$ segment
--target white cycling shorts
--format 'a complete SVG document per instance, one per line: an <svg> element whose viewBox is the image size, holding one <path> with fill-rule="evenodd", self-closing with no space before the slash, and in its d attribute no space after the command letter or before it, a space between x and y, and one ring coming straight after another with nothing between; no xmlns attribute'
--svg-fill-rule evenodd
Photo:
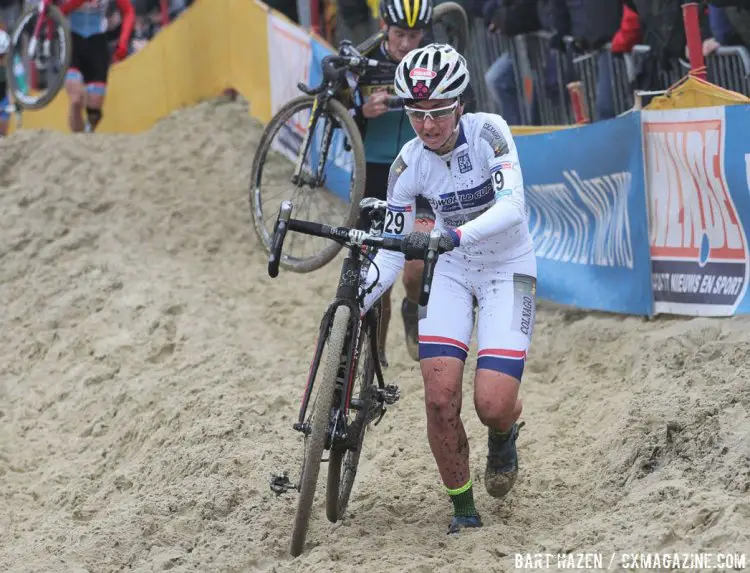
<svg viewBox="0 0 750 573"><path fill-rule="evenodd" d="M531 339L535 316L536 274L536 261L532 252L494 268L481 261L472 261L464 255L453 252L439 257L436 267L426 314L419 316L419 358L454 357L466 361L473 328L473 299L477 299L477 336L478 348L477 369L486 369L500 372L521 380Z"/></svg>

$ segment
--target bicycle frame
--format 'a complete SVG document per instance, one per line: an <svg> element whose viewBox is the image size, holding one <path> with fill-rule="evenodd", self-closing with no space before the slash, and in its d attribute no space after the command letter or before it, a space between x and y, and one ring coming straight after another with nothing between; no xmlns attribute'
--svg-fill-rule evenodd
<svg viewBox="0 0 750 573"><path fill-rule="evenodd" d="M363 416L356 417L365 424L372 422L379 411L379 416L374 425L378 424L386 412L386 406L395 403L399 398L398 386L385 384L378 353L379 301L363 315L360 308L365 297L376 286L377 280L371 282L367 288L360 293L363 281L363 262L372 260L371 256L378 249L403 252L403 237L382 236L381 225L384 221L386 202L366 197L360 203L360 208L370 223L371 232L341 227L336 227L308 221L291 219L293 204L287 200L282 202L274 231L274 235L268 262L268 274L272 279L278 275L284 238L288 230L329 239L346 246L348 253L342 264L335 298L324 313L297 420L292 427L307 436L314 430L305 419L314 383L323 354L324 348L338 308L344 304L350 308L350 316L341 356L339 356L335 384L335 401L329 414L324 447L332 451L336 448L356 449L361 441L361 433L355 445L349 442L347 416L351 409L365 409ZM427 306L438 255L445 250L440 248L440 230L432 229L424 255L424 268L420 296L420 305ZM377 379L377 388L370 380L364 388L369 394L362 400L352 398L352 391L364 341L363 334L368 334L373 364L373 374ZM273 476L271 489L278 494L291 488L286 473L280 476Z"/></svg>
<svg viewBox="0 0 750 573"><path fill-rule="evenodd" d="M293 425L294 429L303 432L306 436L310 430L305 419L314 382L323 352L325 341L337 308L342 305L349 305L351 312L347 335L347 355L341 357L340 367L344 367L342 381L345 386L341 388L340 399L329 433L332 447L334 442L347 440L345 421L352 404L355 409L361 405L352 402L352 392L361 354L364 333L369 333L370 348L379 391L385 391L385 385L378 353L378 317L379 306L374 306L362 317L359 299L359 291L361 280L363 257L361 246L351 245L347 256L343 261L335 299L328 307L322 319L316 346L316 350L310 367L297 422Z"/></svg>
<svg viewBox="0 0 750 573"><path fill-rule="evenodd" d="M303 161L309 151L312 135L319 119L328 102L332 98L339 98L341 93L347 89L346 72L351 71L357 72L368 67L376 67L386 65L380 62L361 56L361 52L371 49L370 43L381 40L380 36L375 36L357 48L353 48L347 40L342 42L337 56L325 56L322 61L323 82L315 88L309 88L301 82L297 84L299 90L308 95L315 97L306 132L302 142L295 166L292 182L298 186L301 177ZM323 171L332 139L334 126L331 122L326 122L321 143L321 153L313 186L323 185Z"/></svg>
<svg viewBox="0 0 750 573"><path fill-rule="evenodd" d="M53 4L55 4L55 0L40 0L38 6L38 12L39 16L36 22L33 33L30 39L27 52L30 59L35 59L36 53L37 45L43 23L47 21L46 15L48 7ZM47 30L48 39L50 39L52 35L51 25L48 25Z"/></svg>

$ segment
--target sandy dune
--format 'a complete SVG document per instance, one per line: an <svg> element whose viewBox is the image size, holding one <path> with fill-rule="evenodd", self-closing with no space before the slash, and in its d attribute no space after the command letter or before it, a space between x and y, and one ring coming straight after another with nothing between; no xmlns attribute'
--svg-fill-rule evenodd
<svg viewBox="0 0 750 573"><path fill-rule="evenodd" d="M477 502L487 527L452 539L444 534L451 512L424 434L423 392L418 369L406 356L398 315L391 328L388 373L402 388L402 399L367 438L348 518L333 526L317 504L305 554L293 560L287 554L295 496L276 497L268 488L269 473L286 469L296 476L302 443L292 426L321 313L332 296L338 269L335 263L313 274L268 277L250 225L245 186L260 129L240 104L216 101L178 113L141 136L72 136L25 131L0 143L0 572L196 571L512 571L514 553L542 551L722 551L750 552L750 319L642 319L581 312L541 303L523 389L526 425L519 439L522 475L510 498L498 503L477 486ZM486 435L467 399L465 413L475 479L482 480Z"/></svg>

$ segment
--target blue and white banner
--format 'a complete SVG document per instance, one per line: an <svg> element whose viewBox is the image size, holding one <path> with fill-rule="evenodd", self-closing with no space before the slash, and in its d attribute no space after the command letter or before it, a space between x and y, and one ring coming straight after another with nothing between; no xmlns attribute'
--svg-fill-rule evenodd
<svg viewBox="0 0 750 573"><path fill-rule="evenodd" d="M653 306L652 299L648 231L644 185L640 114L634 113L617 119L580 128L539 135L515 137L523 173L530 227L538 262L538 293L541 298L582 308L650 316Z"/></svg>
<svg viewBox="0 0 750 573"><path fill-rule="evenodd" d="M746 295L750 266L748 243L750 226L750 105L737 106L643 112L643 134L646 186L649 198L651 255L655 312L692 315L719 316L750 312L750 298Z"/></svg>

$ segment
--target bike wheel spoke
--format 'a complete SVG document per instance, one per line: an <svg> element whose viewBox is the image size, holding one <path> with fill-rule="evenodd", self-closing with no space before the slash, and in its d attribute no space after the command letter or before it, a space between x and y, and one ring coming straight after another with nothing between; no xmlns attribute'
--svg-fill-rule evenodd
<svg viewBox="0 0 750 573"><path fill-rule="evenodd" d="M358 202L364 188L364 151L356 125L340 103L333 99L318 119L310 135L298 178L294 178L297 162L305 144L305 135L302 129L307 127L312 98L300 98L290 103L288 112L281 110L270 123L268 130L273 129L262 143L262 161L254 166L251 190L252 211L256 230L267 253L280 204L284 200L290 199L294 206L293 217L316 221L333 226L348 226L354 223L358 210ZM305 272L318 268L332 259L341 247L322 238L307 235L286 240L281 261L282 267ZM355 199L356 204L343 200L344 196Z"/></svg>

